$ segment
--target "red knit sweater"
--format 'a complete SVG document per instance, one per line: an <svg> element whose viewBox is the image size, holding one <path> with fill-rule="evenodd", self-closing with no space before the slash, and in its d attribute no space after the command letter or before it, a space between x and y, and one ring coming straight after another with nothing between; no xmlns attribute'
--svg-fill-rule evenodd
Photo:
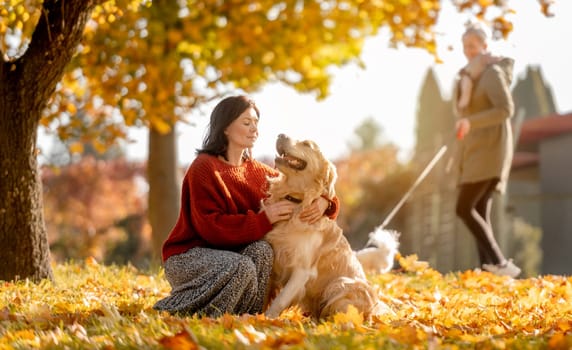
<svg viewBox="0 0 572 350"><path fill-rule="evenodd" d="M260 239L273 228L265 213L260 212L261 202L266 196L268 187L267 176L277 176L278 171L256 160L247 160L240 166L232 166L211 155L199 154L186 172L182 186L180 214L177 221L163 245L162 250L163 261L167 260L170 256L183 253L196 246L201 246L233 249ZM338 212L338 201L335 197L333 206L327 214L331 217L336 217Z"/></svg>

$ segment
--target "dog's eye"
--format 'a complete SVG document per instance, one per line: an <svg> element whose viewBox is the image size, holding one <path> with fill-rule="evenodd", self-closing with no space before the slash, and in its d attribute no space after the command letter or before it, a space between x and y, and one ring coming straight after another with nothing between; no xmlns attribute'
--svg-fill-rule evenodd
<svg viewBox="0 0 572 350"><path fill-rule="evenodd" d="M302 145L307 147L312 148L312 143L309 141L304 141L303 140Z"/></svg>

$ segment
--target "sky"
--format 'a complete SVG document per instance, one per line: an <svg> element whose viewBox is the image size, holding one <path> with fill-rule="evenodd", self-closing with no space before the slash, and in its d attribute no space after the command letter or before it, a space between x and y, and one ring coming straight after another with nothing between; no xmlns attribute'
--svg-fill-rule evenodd
<svg viewBox="0 0 572 350"><path fill-rule="evenodd" d="M444 97L449 97L455 74L466 62L462 52L461 37L468 16L457 14L444 0L444 7L437 26L439 55L444 63L436 64L432 56L422 49L400 48L396 49L388 48L388 33L383 33L366 41L362 55L366 69L351 65L333 69L333 78L329 97L318 102L314 95L297 93L294 89L278 83L268 84L260 91L251 95L260 110L259 137L252 152L256 158L275 157L274 145L277 135L283 133L297 139L310 139L317 142L326 157L334 161L349 154L348 144L355 135L355 129L367 118L373 118L383 130L384 140L395 144L400 150L400 158L405 161L410 157L415 144L414 136L417 101L421 86L429 68L435 69ZM515 28L506 40L490 41L489 47L493 53L515 58L514 82L524 73L527 65L540 66L546 82L551 86L558 113L572 112L572 46L569 39L572 35L572 0L557 0L553 7L554 16L547 18L540 13L537 0L511 0L510 5L516 12L512 18ZM195 150L200 147L212 108L215 102L210 106L206 106L192 116L195 127L178 123L178 158L181 165L189 164L195 156ZM127 147L127 154L131 159L144 160L147 156L147 129L132 129L129 136L136 140Z"/></svg>

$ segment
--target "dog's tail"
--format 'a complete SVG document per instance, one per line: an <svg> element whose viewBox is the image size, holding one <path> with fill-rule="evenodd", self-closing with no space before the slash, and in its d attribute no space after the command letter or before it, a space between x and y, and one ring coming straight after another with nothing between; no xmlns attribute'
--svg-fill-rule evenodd
<svg viewBox="0 0 572 350"><path fill-rule="evenodd" d="M369 240L364 248L356 252L356 255L366 273L385 273L389 271L393 268L395 257L398 252L399 244L399 232L391 230L386 230L378 226L374 231L369 234Z"/></svg>

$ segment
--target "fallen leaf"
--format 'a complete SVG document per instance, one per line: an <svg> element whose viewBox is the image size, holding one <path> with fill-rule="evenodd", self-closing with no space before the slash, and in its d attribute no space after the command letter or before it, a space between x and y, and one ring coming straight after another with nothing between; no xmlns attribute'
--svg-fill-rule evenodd
<svg viewBox="0 0 572 350"><path fill-rule="evenodd" d="M159 343L168 349L175 350L196 350L200 348L196 342L194 336L186 330L183 330L178 333L172 336L163 337L159 341Z"/></svg>

